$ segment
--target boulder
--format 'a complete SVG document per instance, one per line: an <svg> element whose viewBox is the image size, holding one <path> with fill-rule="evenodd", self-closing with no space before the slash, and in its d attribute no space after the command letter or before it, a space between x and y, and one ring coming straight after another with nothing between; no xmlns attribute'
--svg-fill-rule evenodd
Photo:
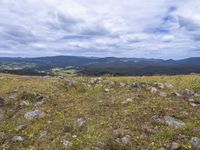
<svg viewBox="0 0 200 150"><path fill-rule="evenodd" d="M185 126L186 126L184 122L175 118L169 116L165 116L164 119L165 123L171 127L176 129L177 128L185 128Z"/></svg>
<svg viewBox="0 0 200 150"><path fill-rule="evenodd" d="M44 112L40 110L33 110L35 111L28 112L23 116L28 120L34 120L35 119L44 117L46 115L45 112Z"/></svg>
<svg viewBox="0 0 200 150"><path fill-rule="evenodd" d="M25 139L21 136L13 136L12 141L17 142L23 142L24 140Z"/></svg>
<svg viewBox="0 0 200 150"><path fill-rule="evenodd" d="M189 146L190 144L192 148L196 149L200 149L200 139L197 137L192 137L190 141L189 142Z"/></svg>

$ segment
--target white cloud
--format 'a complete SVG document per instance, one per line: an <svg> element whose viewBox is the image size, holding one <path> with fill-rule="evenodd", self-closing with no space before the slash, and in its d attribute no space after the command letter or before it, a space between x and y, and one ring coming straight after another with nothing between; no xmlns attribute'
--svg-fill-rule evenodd
<svg viewBox="0 0 200 150"><path fill-rule="evenodd" d="M199 9L200 2L197 0L145 0L128 0L124 1L118 0L67 0L63 1L57 0L36 0L32 1L28 0L0 0L0 56L34 56L57 55L107 56L142 57L169 58L180 58L200 55L199 49L200 47L200 7Z"/></svg>

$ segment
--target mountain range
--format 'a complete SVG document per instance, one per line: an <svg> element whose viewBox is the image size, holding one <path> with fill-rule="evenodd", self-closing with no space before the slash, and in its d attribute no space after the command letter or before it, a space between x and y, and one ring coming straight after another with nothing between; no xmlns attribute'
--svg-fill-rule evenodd
<svg viewBox="0 0 200 150"><path fill-rule="evenodd" d="M127 76L158 75L174 75L183 74L200 73L200 57L195 57L179 60L175 60L169 59L171 60L156 59L134 58L125 58L107 57L103 58L93 57L64 56L55 56L51 57L26 58L16 58L0 57L0 72L24 75L48 75L52 73L52 70L67 70L71 69L76 70L76 74L78 75L99 76L103 75L108 74L116 76Z"/></svg>

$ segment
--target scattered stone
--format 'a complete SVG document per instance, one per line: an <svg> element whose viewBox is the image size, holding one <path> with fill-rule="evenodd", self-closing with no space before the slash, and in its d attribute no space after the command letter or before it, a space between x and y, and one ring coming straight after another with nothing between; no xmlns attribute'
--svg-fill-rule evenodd
<svg viewBox="0 0 200 150"><path fill-rule="evenodd" d="M189 90L190 89L185 89L181 91L182 95L184 96L188 96L189 97L194 96L195 93L194 92Z"/></svg>
<svg viewBox="0 0 200 150"><path fill-rule="evenodd" d="M160 96L163 97L167 97L167 94L164 92L160 92Z"/></svg>
<svg viewBox="0 0 200 150"><path fill-rule="evenodd" d="M78 126L79 127L83 127L85 125L86 121L84 118L78 118L76 122Z"/></svg>
<svg viewBox="0 0 200 150"><path fill-rule="evenodd" d="M49 121L46 123L51 124L52 124L52 121Z"/></svg>
<svg viewBox="0 0 200 150"><path fill-rule="evenodd" d="M181 94L177 92L173 92L173 94L172 92L170 96L175 97L180 97L181 95Z"/></svg>
<svg viewBox="0 0 200 150"><path fill-rule="evenodd" d="M128 134L128 130L126 129L121 128L113 130L113 134L118 137L126 134L127 132Z"/></svg>
<svg viewBox="0 0 200 150"><path fill-rule="evenodd" d="M154 87L160 89L164 89L164 84L162 83L156 83L155 82Z"/></svg>
<svg viewBox="0 0 200 150"><path fill-rule="evenodd" d="M181 145L175 142L174 142L170 144L168 144L166 145L166 149L169 150L179 150L181 147Z"/></svg>
<svg viewBox="0 0 200 150"><path fill-rule="evenodd" d="M121 142L124 144L129 144L131 141L131 137L128 135L125 136L121 138Z"/></svg>
<svg viewBox="0 0 200 150"><path fill-rule="evenodd" d="M0 132L0 139L5 137L5 133L4 132Z"/></svg>
<svg viewBox="0 0 200 150"><path fill-rule="evenodd" d="M4 117L3 110L0 109L0 121L3 120Z"/></svg>
<svg viewBox="0 0 200 150"><path fill-rule="evenodd" d="M65 136L70 137L73 135L69 132L67 132L66 131Z"/></svg>
<svg viewBox="0 0 200 150"><path fill-rule="evenodd" d="M38 101L40 102L37 102L33 105L36 107L38 107L44 104L46 102L42 101Z"/></svg>
<svg viewBox="0 0 200 150"><path fill-rule="evenodd" d="M23 142L24 140L25 139L21 136L14 136L12 139L12 141L17 142Z"/></svg>
<svg viewBox="0 0 200 150"><path fill-rule="evenodd" d="M0 106L3 106L5 102L5 100L4 99L0 97Z"/></svg>
<svg viewBox="0 0 200 150"><path fill-rule="evenodd" d="M39 135L39 139L43 138L44 137L47 135L47 131L41 131Z"/></svg>
<svg viewBox="0 0 200 150"><path fill-rule="evenodd" d="M156 123L163 123L163 120L157 115L155 115L151 117L151 120Z"/></svg>
<svg viewBox="0 0 200 150"><path fill-rule="evenodd" d="M197 137L192 137L190 141L189 140L189 144L190 144L192 148L200 149L200 139Z"/></svg>
<svg viewBox="0 0 200 150"><path fill-rule="evenodd" d="M63 144L64 148L68 148L72 146L74 144L72 142L65 140L64 139Z"/></svg>
<svg viewBox="0 0 200 150"><path fill-rule="evenodd" d="M44 117L46 115L45 112L44 112L40 110L33 110L35 111L27 112L24 116L27 120L31 120Z"/></svg>
<svg viewBox="0 0 200 150"><path fill-rule="evenodd" d="M30 106L32 104L28 101L21 101L20 105L23 106Z"/></svg>
<svg viewBox="0 0 200 150"><path fill-rule="evenodd" d="M165 116L164 119L166 124L173 128L185 128L185 126L186 126L184 122L175 118L169 116Z"/></svg>
<svg viewBox="0 0 200 150"><path fill-rule="evenodd" d="M147 88L147 83L141 82L143 83L133 83L131 87L134 88L142 89Z"/></svg>
<svg viewBox="0 0 200 150"><path fill-rule="evenodd" d="M27 125L20 125L16 127L16 131L20 131L25 129L26 127L27 129Z"/></svg>
<svg viewBox="0 0 200 150"><path fill-rule="evenodd" d="M105 87L104 92L109 92L110 91L107 87L106 89Z"/></svg>
<svg viewBox="0 0 200 150"><path fill-rule="evenodd" d="M157 88L153 87L151 87L150 91L153 95L154 94L158 92Z"/></svg>
<svg viewBox="0 0 200 150"><path fill-rule="evenodd" d="M164 88L169 89L173 89L173 85L169 83L165 83L164 86Z"/></svg>
<svg viewBox="0 0 200 150"><path fill-rule="evenodd" d="M126 99L126 100L121 103L124 104L128 104L133 102L133 99L129 98Z"/></svg>

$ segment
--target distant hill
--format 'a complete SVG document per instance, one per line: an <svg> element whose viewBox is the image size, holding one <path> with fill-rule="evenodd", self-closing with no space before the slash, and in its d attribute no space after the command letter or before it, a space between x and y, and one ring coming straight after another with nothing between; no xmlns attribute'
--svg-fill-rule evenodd
<svg viewBox="0 0 200 150"><path fill-rule="evenodd" d="M124 58L108 57L104 58L88 57L66 56L56 56L54 57L50 57L28 58L6 58L4 57L0 58L0 72L12 73L14 74L37 75L46 75L50 73L52 69L56 68L65 69L70 67L77 70L77 75L81 75L100 76L106 74L110 74L116 76L125 76L130 75L128 76L137 75L139 76L144 75L170 75L183 74L200 73L200 57L191 58L180 60L169 60L155 59L133 58Z"/></svg>

